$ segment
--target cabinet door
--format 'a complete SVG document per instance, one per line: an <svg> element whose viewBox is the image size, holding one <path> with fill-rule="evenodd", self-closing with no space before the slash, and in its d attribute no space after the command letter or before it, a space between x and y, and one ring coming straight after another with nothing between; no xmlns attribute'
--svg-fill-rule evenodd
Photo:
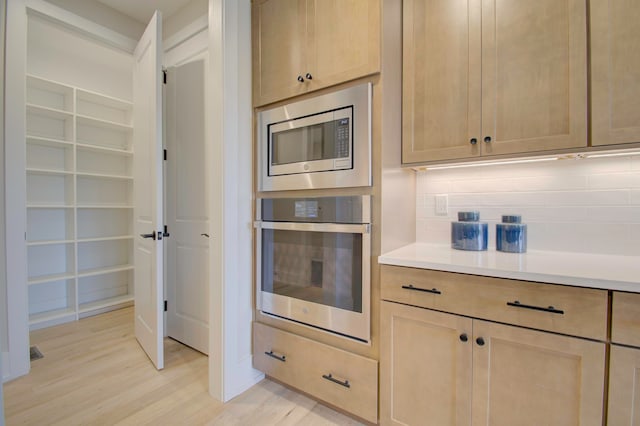
<svg viewBox="0 0 640 426"><path fill-rule="evenodd" d="M308 82L301 82L297 79L304 76L307 60L306 0L268 0L258 3L254 3L252 9L253 65L254 69L253 100L255 105L263 105L278 100L294 96L303 93L307 90Z"/></svg>
<svg viewBox="0 0 640 426"><path fill-rule="evenodd" d="M605 344L586 340L474 320L473 379L473 425L541 425L545 424L562 425L602 425L605 359Z"/></svg>
<svg viewBox="0 0 640 426"><path fill-rule="evenodd" d="M610 355L609 388L608 413L608 425L640 425L640 350L612 345Z"/></svg>
<svg viewBox="0 0 640 426"><path fill-rule="evenodd" d="M388 302L381 302L381 348L380 369L381 375L380 400L381 408L380 415L382 424L415 425L431 424L436 425L469 425L471 414L471 386L472 344L471 337L472 319Z"/></svg>
<svg viewBox="0 0 640 426"><path fill-rule="evenodd" d="M636 0L591 0L590 5L591 33L591 65L592 145L601 145L640 142L640 68L640 25L640 3Z"/></svg>
<svg viewBox="0 0 640 426"><path fill-rule="evenodd" d="M307 0L307 29L310 42L308 60L304 76L308 73L313 77L309 86L315 89L329 86L378 72L380 67L380 0Z"/></svg>
<svg viewBox="0 0 640 426"><path fill-rule="evenodd" d="M543 151L587 146L587 127L586 0L558 0L512 1L482 0L482 155ZM484 142L485 138L491 138L489 142Z"/></svg>
<svg viewBox="0 0 640 426"><path fill-rule="evenodd" d="M403 5L403 104L402 163L412 163L473 157L479 155L481 140L481 60L480 39L481 17L480 0L404 0Z"/></svg>

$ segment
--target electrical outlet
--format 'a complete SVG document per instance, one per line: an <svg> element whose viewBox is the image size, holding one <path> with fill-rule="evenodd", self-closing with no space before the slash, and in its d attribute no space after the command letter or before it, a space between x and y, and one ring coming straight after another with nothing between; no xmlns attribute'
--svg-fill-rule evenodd
<svg viewBox="0 0 640 426"><path fill-rule="evenodd" d="M435 196L435 214L439 216L444 216L448 215L448 195L446 194L440 194Z"/></svg>

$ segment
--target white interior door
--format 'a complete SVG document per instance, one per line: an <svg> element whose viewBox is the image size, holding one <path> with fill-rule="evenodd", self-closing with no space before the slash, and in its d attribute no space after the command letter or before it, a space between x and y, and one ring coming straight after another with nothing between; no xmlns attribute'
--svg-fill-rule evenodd
<svg viewBox="0 0 640 426"><path fill-rule="evenodd" d="M162 51L161 40L162 22L160 12L156 11L138 44L134 53L134 140L134 230L136 236L134 240L135 286L135 336L158 370L162 369L164 361L163 344L163 301L163 193L162 102L162 72L161 63Z"/></svg>
<svg viewBox="0 0 640 426"><path fill-rule="evenodd" d="M166 265L167 295L167 335L203 353L208 353L209 317L209 229L208 176L206 164L205 139L205 59L200 59L167 70L165 127L167 156L166 175L166 222L171 237L165 240L167 247Z"/></svg>

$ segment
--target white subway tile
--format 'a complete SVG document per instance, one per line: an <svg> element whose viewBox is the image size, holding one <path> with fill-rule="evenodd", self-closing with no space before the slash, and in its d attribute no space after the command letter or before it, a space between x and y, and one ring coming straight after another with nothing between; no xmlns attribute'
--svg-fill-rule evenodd
<svg viewBox="0 0 640 426"><path fill-rule="evenodd" d="M596 207L587 207L588 216L588 220L597 224L600 223L629 223L640 224L640 206L609 206L605 207L600 206Z"/></svg>
<svg viewBox="0 0 640 426"><path fill-rule="evenodd" d="M589 189L606 189L629 188L633 187L634 183L638 182L636 177L631 173L613 173L609 174L595 174L588 176L588 185Z"/></svg>
<svg viewBox="0 0 640 426"><path fill-rule="evenodd" d="M416 240L424 242L450 243L450 222L456 220L458 211L479 210L482 220L489 224L490 243L493 248L495 237L495 224L500 221L503 214L520 214L529 227L529 249L536 249L617 254L640 253L640 154L636 156L556 161L471 168L440 170L419 173L416 189L416 216L418 220ZM436 194L449 194L449 216L435 216L435 198Z"/></svg>

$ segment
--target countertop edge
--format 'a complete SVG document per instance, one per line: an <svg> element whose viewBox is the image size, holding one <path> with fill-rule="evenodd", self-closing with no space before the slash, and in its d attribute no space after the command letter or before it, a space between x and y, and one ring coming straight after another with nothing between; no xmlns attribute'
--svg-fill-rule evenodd
<svg viewBox="0 0 640 426"><path fill-rule="evenodd" d="M566 285L579 287L640 293L640 282L613 280L583 276L575 276L555 274L533 271L517 271L451 263L445 263L430 261L426 255L423 259L419 258L408 258L404 256L394 256L397 250L378 257L378 263L386 265L416 268L482 276L552 284Z"/></svg>

